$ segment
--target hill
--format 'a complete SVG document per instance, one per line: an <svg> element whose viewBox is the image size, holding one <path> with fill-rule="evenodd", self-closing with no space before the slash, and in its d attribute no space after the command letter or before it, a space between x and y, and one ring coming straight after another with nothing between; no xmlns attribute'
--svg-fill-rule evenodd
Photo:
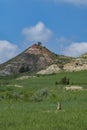
<svg viewBox="0 0 87 130"><path fill-rule="evenodd" d="M38 74L48 74L57 73L63 71L76 71L87 70L87 53L84 54L79 57L75 58L70 57L56 54L50 51L50 50L43 46L42 45L39 41L38 43L34 44L27 49L23 52L17 56L7 62L0 65L0 75L2 76L21 73L27 72L29 73L34 72Z"/></svg>
<svg viewBox="0 0 87 130"><path fill-rule="evenodd" d="M58 63L59 68L63 68L63 65L66 63L70 62L72 58L64 56L62 56L55 54L49 50L45 47L42 46L40 42L36 43L38 44L34 44L26 50L14 58L5 63L0 65L0 75L9 75L19 73L27 72L38 71L47 67L51 65L56 63L57 65Z"/></svg>

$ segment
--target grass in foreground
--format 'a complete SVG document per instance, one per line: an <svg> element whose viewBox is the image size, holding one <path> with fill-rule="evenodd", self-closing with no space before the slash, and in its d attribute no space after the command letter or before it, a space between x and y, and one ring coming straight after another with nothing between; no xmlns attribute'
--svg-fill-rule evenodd
<svg viewBox="0 0 87 130"><path fill-rule="evenodd" d="M62 77L66 76L70 79L70 83L74 85L79 85L85 88L86 88L87 80L86 81L87 71L82 71L84 72L61 73L56 75L46 76L42 76L34 78L27 79L21 80L16 80L16 78L1 78L0 81L1 86L0 87L0 95L1 99L0 104L0 129L3 130L86 130L87 128L87 91L84 90L80 91L67 91L63 88L66 86L60 84L56 85L55 86L55 81L59 81ZM62 110L56 110L58 100L59 101L61 101L62 105ZM47 93L47 96L42 96L44 89ZM20 88L14 87L15 84L19 85L24 87ZM31 99L33 98L34 100ZM35 100L38 99L40 100Z"/></svg>

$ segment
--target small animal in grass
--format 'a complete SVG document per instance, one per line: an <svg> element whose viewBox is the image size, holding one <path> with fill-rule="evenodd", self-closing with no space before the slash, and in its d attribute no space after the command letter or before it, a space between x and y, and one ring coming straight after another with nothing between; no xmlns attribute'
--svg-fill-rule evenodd
<svg viewBox="0 0 87 130"><path fill-rule="evenodd" d="M61 102L58 102L57 106L57 110L61 110Z"/></svg>

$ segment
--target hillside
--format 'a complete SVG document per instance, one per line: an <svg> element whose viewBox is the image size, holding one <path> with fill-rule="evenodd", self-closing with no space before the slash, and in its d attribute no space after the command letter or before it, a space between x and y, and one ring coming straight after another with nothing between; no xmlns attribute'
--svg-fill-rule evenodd
<svg viewBox="0 0 87 130"><path fill-rule="evenodd" d="M80 57L85 59L86 57L87 59L87 53L85 53L80 56Z"/></svg>
<svg viewBox="0 0 87 130"><path fill-rule="evenodd" d="M56 54L53 53L45 47L42 46L40 42L36 43L38 44L34 44L26 50L19 55L5 63L0 65L0 75L7 75L26 72L38 71L49 66L50 65L54 64L54 63L58 64L59 67L62 68L62 66L66 63L71 61L71 58L70 57L60 56Z"/></svg>
<svg viewBox="0 0 87 130"><path fill-rule="evenodd" d="M77 58L67 57L69 56L58 55L52 52L45 47L39 42L36 44L34 44L27 49L23 52L17 56L5 63L0 65L0 74L1 76L15 74L27 72L29 73L32 72L36 72L38 74L48 74L57 73L63 71L76 71L87 70L87 53L84 54Z"/></svg>

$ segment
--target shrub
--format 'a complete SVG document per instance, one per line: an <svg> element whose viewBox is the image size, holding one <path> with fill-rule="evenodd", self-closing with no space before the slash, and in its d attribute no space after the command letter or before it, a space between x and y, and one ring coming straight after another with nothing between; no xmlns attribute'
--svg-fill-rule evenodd
<svg viewBox="0 0 87 130"><path fill-rule="evenodd" d="M43 101L44 98L47 98L48 94L48 90L46 89L43 89L36 91L34 95L32 96L31 100L37 102Z"/></svg>
<svg viewBox="0 0 87 130"><path fill-rule="evenodd" d="M20 73L28 72L29 71L29 67L27 66L21 66L19 70L19 74Z"/></svg>
<svg viewBox="0 0 87 130"><path fill-rule="evenodd" d="M20 73L23 73L24 71L24 66L22 66L19 70Z"/></svg>
<svg viewBox="0 0 87 130"><path fill-rule="evenodd" d="M12 98L16 100L19 99L20 96L18 92L14 92L12 95Z"/></svg>
<svg viewBox="0 0 87 130"><path fill-rule="evenodd" d="M56 85L60 84L56 81L55 84Z"/></svg>
<svg viewBox="0 0 87 130"><path fill-rule="evenodd" d="M53 101L51 102L56 101L57 101L57 95L55 93L51 93L50 97L50 101Z"/></svg>
<svg viewBox="0 0 87 130"><path fill-rule="evenodd" d="M62 78L61 79L58 83L56 80L55 85L61 84L65 85L69 85L70 83L70 79L65 76Z"/></svg>
<svg viewBox="0 0 87 130"><path fill-rule="evenodd" d="M65 85L69 85L70 81L70 79L65 76L65 77L62 78L60 82L61 84Z"/></svg>

